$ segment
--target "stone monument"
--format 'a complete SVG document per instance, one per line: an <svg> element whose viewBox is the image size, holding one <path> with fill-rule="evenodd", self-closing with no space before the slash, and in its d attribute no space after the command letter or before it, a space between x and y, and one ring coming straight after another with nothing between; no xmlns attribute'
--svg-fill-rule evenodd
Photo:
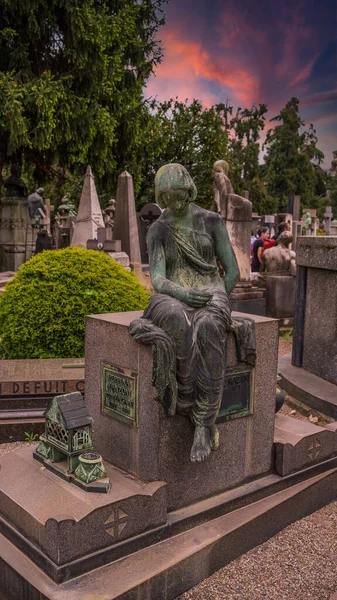
<svg viewBox="0 0 337 600"><path fill-rule="evenodd" d="M55 217L54 234L55 241L55 245L56 249L64 248L71 245L74 228L75 223L77 214L75 209L75 205L70 201L66 195L62 200L61 205L58 207L58 211Z"/></svg>
<svg viewBox="0 0 337 600"><path fill-rule="evenodd" d="M104 222L95 185L93 174L90 166L88 166L86 172L77 216L71 241L72 245L86 248L87 240L96 238L98 226L104 228Z"/></svg>
<svg viewBox="0 0 337 600"><path fill-rule="evenodd" d="M125 170L118 178L116 201L115 220L114 224L113 239L121 241L122 251L126 253L129 257L132 269L133 264L141 265L141 258L135 202L132 176Z"/></svg>
<svg viewBox="0 0 337 600"><path fill-rule="evenodd" d="M291 231L285 231L279 235L277 242L277 246L265 250L262 255L259 276L259 286L265 288L266 306L266 315L275 318L282 319L284 325L291 325L294 316L295 300L296 266L295 252L289 249L293 239Z"/></svg>
<svg viewBox="0 0 337 600"><path fill-rule="evenodd" d="M231 183L228 174L229 167L227 161L221 160L215 162L213 167L214 171L214 199L213 208L221 217L227 229L230 241L238 262L240 273L240 279L232 292L231 296L232 308L237 311L261 315L265 314L265 301L262 293L257 287L253 287L250 278L250 253L252 222L252 204L248 199L235 194Z"/></svg>
<svg viewBox="0 0 337 600"><path fill-rule="evenodd" d="M31 257L34 251L35 242L31 225L31 220L29 214L29 208L27 200L27 192L26 187L21 178L21 168L14 164L11 168L11 174L4 182L5 194L0 201L0 271L17 271L20 266Z"/></svg>
<svg viewBox="0 0 337 600"><path fill-rule="evenodd" d="M336 432L304 427L290 418L277 418L274 436L278 332L278 321L266 317L230 314L225 287L229 290L238 275L225 231L218 216L189 203L197 228L190 230L188 214L168 223L171 211L166 208L166 234L175 236L165 247L167 271L175 293L180 286L187 295L186 309L180 313L182 302L171 296L169 300L177 302L177 313L186 323L181 326L182 336L191 327L194 331L195 364L201 368L197 380L191 382L183 356L172 362L168 335L163 328L161 335L162 348L139 343L130 336L130 324L142 319L141 313L121 313L89 316L87 320L85 359L85 407L80 403L81 415L74 415L64 398L53 405L46 428L51 446L60 442L70 449L65 461L42 467L32 456L32 446L17 449L0 458L0 590L6 600L42 598L76 600L99 598L120 599L172 600L241 554L264 541L295 520L309 514L334 499L337 493ZM207 456L207 460L190 462L190 450L195 438L195 430L189 418L178 413L173 417L175 381L186 400L190 382L194 390L203 387L208 397L192 394L186 413L209 420L212 400L218 387L217 377L227 365L220 391L220 407L214 425L219 430L218 449ZM90 493L61 479L54 471L67 467L65 478L71 475L79 444L90 443L91 430L88 414L94 419L93 445L104 459L104 467L111 484L105 494ZM211 221L227 240L218 247L229 277L219 281L209 237L217 238L219 231L208 230ZM254 367L248 360L247 332L256 329L256 361ZM222 360L211 366L208 380L208 358L199 360L206 345L206 331L210 334L206 346ZM194 293L188 291L192 281L175 283L179 270L195 282ZM163 289L153 297L149 307L152 313L155 305L163 307L160 297L168 294ZM218 348L219 334L209 325L213 317L224 335L222 348ZM168 204L186 195L170 189ZM175 239L180 245L178 265L172 247ZM163 357L179 368L174 374L162 361ZM200 288L196 283L209 278L210 287ZM161 235L152 248L155 252L164 240ZM162 262L153 276L161 278ZM93 465L87 471L76 474L86 479ZM175 313L171 303L167 321ZM176 408L180 410L182 401L177 397ZM177 202L174 212L185 204ZM174 274L172 260L179 268ZM161 217L152 227L159 228ZM185 265L191 256L192 266ZM200 235L203 218L205 228Z"/></svg>

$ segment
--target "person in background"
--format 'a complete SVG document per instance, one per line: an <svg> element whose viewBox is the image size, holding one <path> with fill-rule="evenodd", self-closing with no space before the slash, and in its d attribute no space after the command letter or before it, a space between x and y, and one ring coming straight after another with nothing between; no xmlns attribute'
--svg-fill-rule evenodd
<svg viewBox="0 0 337 600"><path fill-rule="evenodd" d="M261 235L254 243L253 250L253 255L251 268L252 272L259 272L260 266L263 250L264 242L268 240L270 236L270 232L268 227L264 227L260 229Z"/></svg>
<svg viewBox="0 0 337 600"><path fill-rule="evenodd" d="M290 227L289 223L285 222L281 222L278 226L278 232L274 234L275 235L271 238L277 242L279 236L285 231L290 231Z"/></svg>

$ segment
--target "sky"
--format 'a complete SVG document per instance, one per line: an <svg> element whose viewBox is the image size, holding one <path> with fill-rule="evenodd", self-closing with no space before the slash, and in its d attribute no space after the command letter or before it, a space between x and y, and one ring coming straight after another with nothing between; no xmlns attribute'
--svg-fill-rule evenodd
<svg viewBox="0 0 337 600"><path fill-rule="evenodd" d="M300 115L307 125L314 124L318 137L318 146L325 154L324 168L330 167L333 150L337 150L337 0L171 0L165 9L166 25L160 29L158 36L164 49L164 58L149 81L145 93L146 97L156 97L161 101L177 96L179 100L198 98L206 108L227 100L235 107L250 108L253 104L264 103L268 105L265 131L274 125L268 120L275 116L293 95L300 99Z"/></svg>

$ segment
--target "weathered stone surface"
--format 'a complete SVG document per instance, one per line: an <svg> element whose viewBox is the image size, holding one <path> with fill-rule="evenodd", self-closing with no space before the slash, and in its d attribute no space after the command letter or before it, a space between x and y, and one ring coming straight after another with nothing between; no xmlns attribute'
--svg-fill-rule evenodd
<svg viewBox="0 0 337 600"><path fill-rule="evenodd" d="M0 271L17 271L20 266L31 257L35 248L35 241L30 219L29 215L28 200L18 197L3 197L0 201Z"/></svg>
<svg viewBox="0 0 337 600"><path fill-rule="evenodd" d="M274 275L276 276L268 275L265 280L266 292L266 315L270 317L282 319L294 316L296 281L295 277L290 276Z"/></svg>
<svg viewBox="0 0 337 600"><path fill-rule="evenodd" d="M122 247L122 251L128 255L131 263L141 263L141 257L138 230L137 218L135 204L134 192L132 176L125 170L118 178L115 218L113 237L116 240L121 240Z"/></svg>
<svg viewBox="0 0 337 600"><path fill-rule="evenodd" d="M215 494L270 471L275 405L278 322L256 316L257 350L257 362L255 372L254 414L235 419L219 424L220 436L220 450L212 453L208 461L200 464L191 464L189 450L193 440L193 428L187 417L177 416L169 419L161 405L154 400L154 389L152 385L152 356L150 348L132 341L128 329L130 322L142 313L136 312L87 317L86 342L86 401L95 423L93 438L95 449L108 461L145 481L161 480L168 483L169 508L175 508ZM138 427L127 425L101 412L101 363L108 363L132 370L138 374ZM237 363L234 340L230 335L228 351L228 365L233 366Z"/></svg>
<svg viewBox="0 0 337 600"><path fill-rule="evenodd" d="M32 458L32 447L25 447L1 457L0 481L1 515L43 551L56 565L62 565L77 558L117 543L165 523L167 518L165 484L161 482L145 484L122 473L111 465L105 464L106 471L111 483L110 491L105 494L88 493L64 481L48 471Z"/></svg>
<svg viewBox="0 0 337 600"><path fill-rule="evenodd" d="M86 248L87 240L97 238L97 228L104 228L104 223L95 185L94 178L90 166L88 166L84 179L82 193L79 205L78 214L76 218L74 230L71 242L72 245Z"/></svg>
<svg viewBox="0 0 337 600"><path fill-rule="evenodd" d="M299 236L297 239L296 254L296 261L298 265L314 268L328 270L337 271L337 236L322 237L320 236Z"/></svg>
<svg viewBox="0 0 337 600"><path fill-rule="evenodd" d="M308 268L307 285L306 312L304 330L303 368L304 368L328 381L337 385L337 270L328 271L325 269Z"/></svg>
<svg viewBox="0 0 337 600"><path fill-rule="evenodd" d="M33 359L29 360L0 360L0 443L8 442L25 439L25 432L34 433L42 433L44 426L43 414L50 401L55 395L77 391L84 392L84 364L83 359Z"/></svg>
<svg viewBox="0 0 337 600"><path fill-rule="evenodd" d="M310 478L250 505L201 524L191 530L130 555L124 559L108 564L104 564L94 571L58 585L49 579L45 573L1 535L2 560L0 564L0 588L10 600L76 600L90 600L101 597L108 600L172 600L220 568L255 546L262 543L294 521L309 514L335 499L337 486L337 471L335 467L326 472L314 475Z"/></svg>
<svg viewBox="0 0 337 600"><path fill-rule="evenodd" d="M327 459L336 454L337 450L337 432L320 427L308 422L292 418L285 415L276 414L275 419L275 468L276 472L283 476L290 474L312 464L320 462Z"/></svg>

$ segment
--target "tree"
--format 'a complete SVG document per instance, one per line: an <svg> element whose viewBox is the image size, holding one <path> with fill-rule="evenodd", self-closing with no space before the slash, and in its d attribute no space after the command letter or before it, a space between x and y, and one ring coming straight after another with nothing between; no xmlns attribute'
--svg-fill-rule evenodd
<svg viewBox="0 0 337 600"><path fill-rule="evenodd" d="M49 178L58 178L62 186L68 170L82 172L86 164L90 163L95 173L105 186L112 184L121 170L134 164L134 156L137 152L139 131L143 107L142 89L155 67L161 60L163 52L155 36L164 19L161 9L166 0L74 0L0 0L0 176L5 165L14 161L34 166L34 179L41 182ZM136 180L140 175L140 170L135 162Z"/></svg>
<svg viewBox="0 0 337 600"><path fill-rule="evenodd" d="M303 131L304 123L299 116L299 100L293 96L279 115L273 118L271 122L276 121L281 123L268 131L264 146L267 150L265 158L266 164L268 188L269 194L277 200L277 210L286 211L289 197L295 194L300 194L302 204L306 207L311 207L314 200L317 181L316 173L313 161L321 162L324 158L323 154L316 146L317 140L316 131L311 123L307 131Z"/></svg>
<svg viewBox="0 0 337 600"><path fill-rule="evenodd" d="M233 108L227 101L225 105L222 105L223 115L226 128L229 133L229 152L230 176L235 192L241 195L245 189L249 191L249 197L253 204L253 209L264 214L271 210L270 199L267 195L263 182L260 178L259 161L260 144L259 146L260 133L264 129L267 106L266 104L253 105L251 109L242 109L240 106L233 117Z"/></svg>
<svg viewBox="0 0 337 600"><path fill-rule="evenodd" d="M214 162L219 159L228 159L227 147L228 137L224 127L221 111L221 107L215 106L209 109L204 109L200 101L195 100L191 103L171 99L167 102L152 101L150 105L150 112L144 114L143 129L143 137L146 150L146 155L143 165L143 176L142 183L138 197L138 205L141 206L148 202L154 202L154 180L155 174L159 167L167 163L174 162L183 164L192 176L198 189L198 204L207 208L211 208L213 197L213 187L212 172Z"/></svg>

